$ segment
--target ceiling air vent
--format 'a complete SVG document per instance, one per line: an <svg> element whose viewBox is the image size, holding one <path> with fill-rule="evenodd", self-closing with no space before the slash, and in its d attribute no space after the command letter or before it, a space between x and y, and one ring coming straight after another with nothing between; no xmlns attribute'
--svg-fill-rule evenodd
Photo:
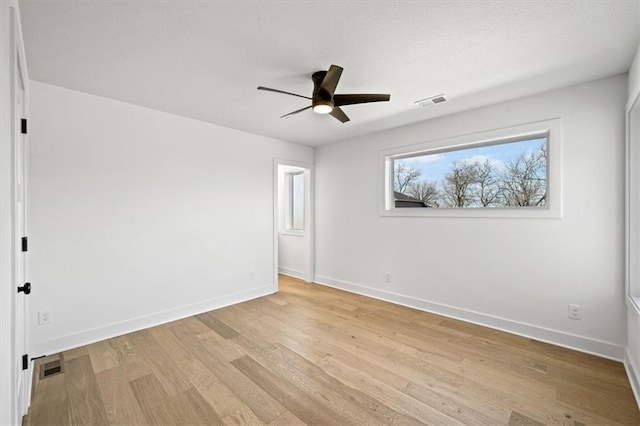
<svg viewBox="0 0 640 426"><path fill-rule="evenodd" d="M444 102L447 100L443 94L439 95L438 95L417 101L413 102L419 107L423 108Z"/></svg>

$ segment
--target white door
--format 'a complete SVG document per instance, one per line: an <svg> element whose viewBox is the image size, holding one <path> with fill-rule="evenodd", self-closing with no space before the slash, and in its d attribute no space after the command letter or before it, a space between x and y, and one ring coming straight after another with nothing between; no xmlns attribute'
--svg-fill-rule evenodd
<svg viewBox="0 0 640 426"><path fill-rule="evenodd" d="M30 362L28 352L28 335L27 331L28 299L31 285L27 283L27 259L28 247L23 239L27 234L26 197L27 139L22 119L26 116L25 78L20 65L20 58L17 53L14 58L15 64L14 138L13 142L14 162L14 231L15 269L15 284L16 288L14 308L15 316L15 355L17 375L16 388L17 407L20 415L26 414L29 402L30 376Z"/></svg>

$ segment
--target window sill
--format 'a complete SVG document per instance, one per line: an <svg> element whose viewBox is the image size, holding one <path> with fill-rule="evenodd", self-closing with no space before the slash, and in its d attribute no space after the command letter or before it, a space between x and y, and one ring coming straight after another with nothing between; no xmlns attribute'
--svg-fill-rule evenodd
<svg viewBox="0 0 640 426"><path fill-rule="evenodd" d="M283 236L290 236L301 237L305 237L306 235L305 231L280 231L280 235Z"/></svg>
<svg viewBox="0 0 640 426"><path fill-rule="evenodd" d="M562 216L560 209L538 208L466 208L462 209L448 208L395 208L390 210L380 210L380 216L391 217L413 217L436 218L561 218Z"/></svg>

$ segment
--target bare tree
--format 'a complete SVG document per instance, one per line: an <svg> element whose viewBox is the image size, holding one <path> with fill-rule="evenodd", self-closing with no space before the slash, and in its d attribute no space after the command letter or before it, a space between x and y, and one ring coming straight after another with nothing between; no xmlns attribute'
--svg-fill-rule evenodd
<svg viewBox="0 0 640 426"><path fill-rule="evenodd" d="M499 180L496 174L496 168L487 158L482 162L476 162L476 186L475 184L476 198L477 202L483 207L489 207L498 204L500 200L500 189Z"/></svg>
<svg viewBox="0 0 640 426"><path fill-rule="evenodd" d="M405 193L405 191L410 185L418 180L422 173L420 170L414 168L398 162L394 162L394 190L401 193Z"/></svg>
<svg viewBox="0 0 640 426"><path fill-rule="evenodd" d="M498 166L488 158L472 160L474 157L451 163L449 171L440 181L430 181L420 179L422 172L406 164L396 163L394 171L394 189L420 200L431 207L538 207L547 205L547 146L543 142L537 150L522 153L503 165Z"/></svg>
<svg viewBox="0 0 640 426"><path fill-rule="evenodd" d="M444 176L443 187L443 197L446 203L450 207L466 207L474 204L474 190L473 185L477 182L478 168L477 163L463 162L453 162L453 167L451 171Z"/></svg>
<svg viewBox="0 0 640 426"><path fill-rule="evenodd" d="M429 181L420 181L411 183L408 188L408 195L409 195L422 201L427 205L431 207L439 207L440 203L439 201L440 193L437 187L437 182Z"/></svg>
<svg viewBox="0 0 640 426"><path fill-rule="evenodd" d="M542 145L536 152L519 155L516 159L511 162L506 164L506 169L500 178L500 184L502 188L503 203L507 206L543 206L546 204L547 192L547 178L546 173L547 157L546 146Z"/></svg>

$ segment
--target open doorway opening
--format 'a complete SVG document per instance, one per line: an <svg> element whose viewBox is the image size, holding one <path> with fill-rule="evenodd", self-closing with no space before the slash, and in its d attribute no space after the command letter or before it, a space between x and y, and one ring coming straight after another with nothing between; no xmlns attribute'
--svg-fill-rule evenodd
<svg viewBox="0 0 640 426"><path fill-rule="evenodd" d="M309 164L283 160L276 160L275 167L275 201L276 210L274 227L275 231L274 239L276 243L274 268L275 272L275 282L277 282L278 274L282 274L303 280L312 283L314 274L313 231L313 166Z"/></svg>

